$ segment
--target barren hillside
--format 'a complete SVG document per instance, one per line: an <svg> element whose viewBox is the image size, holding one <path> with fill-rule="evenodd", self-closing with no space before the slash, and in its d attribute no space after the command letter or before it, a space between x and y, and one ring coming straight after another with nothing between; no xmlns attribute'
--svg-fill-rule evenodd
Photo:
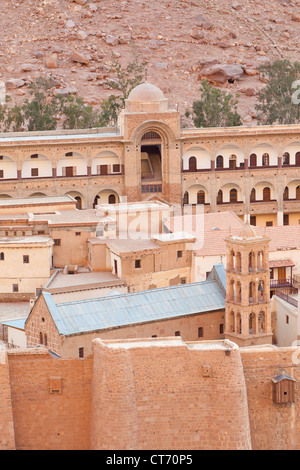
<svg viewBox="0 0 300 470"><path fill-rule="evenodd" d="M62 93L73 92L83 96L87 102L95 104L115 92L104 86L105 79L115 75L110 63L113 52L125 66L135 55L147 62L147 80L161 88L169 99L171 106L176 107L183 113L199 95L199 85L202 77L208 74L217 85L234 93L240 92L240 111L245 123L255 123L254 107L257 92L263 85L256 68L267 61L283 58L294 60L299 59L300 31L300 0L244 0L238 2L227 0L136 0L1 0L0 5L0 79L7 84L7 91L12 103L21 101L28 95L28 84L39 75L53 76L57 81L57 86ZM218 72L210 75L218 64L222 66Z"/></svg>

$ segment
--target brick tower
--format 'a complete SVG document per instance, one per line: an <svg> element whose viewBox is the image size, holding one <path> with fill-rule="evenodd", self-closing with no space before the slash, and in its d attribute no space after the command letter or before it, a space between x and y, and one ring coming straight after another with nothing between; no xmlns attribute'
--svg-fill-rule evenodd
<svg viewBox="0 0 300 470"><path fill-rule="evenodd" d="M226 289L225 312L225 337L236 343L240 346L245 346L261 344L272 344L270 291L269 254L269 239L264 236L259 236L247 221L237 237L230 235L226 240L227 248Z"/></svg>

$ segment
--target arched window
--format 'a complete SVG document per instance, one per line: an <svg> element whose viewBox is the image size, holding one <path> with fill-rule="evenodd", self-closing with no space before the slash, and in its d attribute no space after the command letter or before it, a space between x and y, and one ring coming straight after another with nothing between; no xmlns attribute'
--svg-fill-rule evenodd
<svg viewBox="0 0 300 470"><path fill-rule="evenodd" d="M229 331L234 333L235 331L235 315L233 311L230 312L229 321Z"/></svg>
<svg viewBox="0 0 300 470"><path fill-rule="evenodd" d="M3 252L1 252L0 255L0 261L4 261L5 260L5 256Z"/></svg>
<svg viewBox="0 0 300 470"><path fill-rule="evenodd" d="M270 201L271 199L271 191L269 187L265 187L263 190L263 201Z"/></svg>
<svg viewBox="0 0 300 470"><path fill-rule="evenodd" d="M239 282L237 282L237 287L236 298L236 302L241 302L242 300L242 294L241 283Z"/></svg>
<svg viewBox="0 0 300 470"><path fill-rule="evenodd" d="M262 165L265 166L269 166L269 155L268 153L264 153L262 157Z"/></svg>
<svg viewBox="0 0 300 470"><path fill-rule="evenodd" d="M265 316L264 311L260 311L258 317L258 332L260 333L264 332L265 328Z"/></svg>
<svg viewBox="0 0 300 470"><path fill-rule="evenodd" d="M203 190L199 190L201 191L198 191L197 196L197 204L201 204L204 205L205 203L205 192Z"/></svg>
<svg viewBox="0 0 300 470"><path fill-rule="evenodd" d="M236 318L236 333L241 334L242 334L242 326L241 315L238 311Z"/></svg>
<svg viewBox="0 0 300 470"><path fill-rule="evenodd" d="M300 186L297 186L296 189L296 200L300 200Z"/></svg>
<svg viewBox="0 0 300 470"><path fill-rule="evenodd" d="M249 272L253 272L254 270L254 252L250 252L249 255L249 263L248 268Z"/></svg>
<svg viewBox="0 0 300 470"><path fill-rule="evenodd" d="M236 188L235 190L234 188L230 190L230 202L233 203L237 203L237 193L238 195Z"/></svg>
<svg viewBox="0 0 300 470"><path fill-rule="evenodd" d="M194 172L197 170L197 162L196 157L193 156L189 158L189 171Z"/></svg>
<svg viewBox="0 0 300 470"><path fill-rule="evenodd" d="M254 334L256 333L255 328L255 314L252 312L249 316L249 334Z"/></svg>
<svg viewBox="0 0 300 470"><path fill-rule="evenodd" d="M218 191L217 200L217 204L222 204L223 202L223 194L222 190L220 190Z"/></svg>
<svg viewBox="0 0 300 470"><path fill-rule="evenodd" d="M250 167L256 167L257 165L257 155L253 153L253 154L250 155Z"/></svg>
<svg viewBox="0 0 300 470"><path fill-rule="evenodd" d="M77 201L76 205L76 209L81 210L82 208L82 201L81 197L77 196L75 198L76 202Z"/></svg>
<svg viewBox="0 0 300 470"><path fill-rule="evenodd" d="M184 194L183 201L183 205L188 205L189 203L189 193L186 191Z"/></svg>
<svg viewBox="0 0 300 470"><path fill-rule="evenodd" d="M44 334L44 345L47 346L48 345L47 338L47 334Z"/></svg>
<svg viewBox="0 0 300 470"><path fill-rule="evenodd" d="M300 152L297 152L295 155L295 162L296 166L300 166Z"/></svg>
<svg viewBox="0 0 300 470"><path fill-rule="evenodd" d="M289 189L286 185L283 195L283 200L288 200L289 198Z"/></svg>
<svg viewBox="0 0 300 470"><path fill-rule="evenodd" d="M224 160L222 155L218 155L216 159L216 168L223 168L224 164Z"/></svg>
<svg viewBox="0 0 300 470"><path fill-rule="evenodd" d="M252 188L250 195L250 202L255 202L256 198L256 192L255 188Z"/></svg>
<svg viewBox="0 0 300 470"><path fill-rule="evenodd" d="M116 202L116 196L114 194L110 194L108 198L108 203L111 204L115 204Z"/></svg>
<svg viewBox="0 0 300 470"><path fill-rule="evenodd" d="M236 168L237 159L236 155L231 155L229 159L229 168L235 170Z"/></svg>
<svg viewBox="0 0 300 470"><path fill-rule="evenodd" d="M254 301L254 290L255 286L254 282L250 282L249 287L249 303L253 303Z"/></svg>
<svg viewBox="0 0 300 470"><path fill-rule="evenodd" d="M289 165L290 163L290 154L287 152L286 151L283 155L282 160L282 164L285 165Z"/></svg>
<svg viewBox="0 0 300 470"><path fill-rule="evenodd" d="M242 267L241 264L241 254L242 253L238 252L236 254L236 272L241 272Z"/></svg>
<svg viewBox="0 0 300 470"><path fill-rule="evenodd" d="M43 345L43 335L40 331L40 344Z"/></svg>

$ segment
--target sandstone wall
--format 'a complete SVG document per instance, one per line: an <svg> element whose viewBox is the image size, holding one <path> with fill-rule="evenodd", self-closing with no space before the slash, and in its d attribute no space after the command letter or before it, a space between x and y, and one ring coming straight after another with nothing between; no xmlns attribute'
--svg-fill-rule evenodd
<svg viewBox="0 0 300 470"><path fill-rule="evenodd" d="M9 352L10 381L16 445L17 450L75 450L80 449L84 450L89 448L91 390L90 386L91 382L92 361L54 359L44 349L29 350Z"/></svg>
<svg viewBox="0 0 300 470"><path fill-rule="evenodd" d="M233 350L227 356L223 342L206 343L206 348L191 344L189 347L179 339L167 338L168 339L102 342L98 339L94 343L94 360L91 441L91 449L120 449L124 450L137 449L182 449L251 449L246 390L239 349Z"/></svg>
<svg viewBox="0 0 300 470"><path fill-rule="evenodd" d="M296 348L276 348L271 347L267 348L241 349L241 354L242 358L247 389L250 424L251 428L252 444L254 450L300 450L300 396L299 392L300 370L299 364L296 363L297 359L297 353ZM296 379L295 399L295 403L279 404L274 403L272 399L272 379L282 373L284 373ZM292 355L296 352L296 357Z"/></svg>
<svg viewBox="0 0 300 470"><path fill-rule="evenodd" d="M7 360L7 353L0 350L0 450L15 450L14 431L12 409L11 396L11 391L9 373L9 368Z"/></svg>

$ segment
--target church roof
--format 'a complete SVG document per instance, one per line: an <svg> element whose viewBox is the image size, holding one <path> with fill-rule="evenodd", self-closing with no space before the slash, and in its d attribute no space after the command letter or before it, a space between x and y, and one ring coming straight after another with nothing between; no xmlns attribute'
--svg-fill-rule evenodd
<svg viewBox="0 0 300 470"><path fill-rule="evenodd" d="M157 321L225 309L225 300L224 289L220 285L219 278L225 278L219 274L223 266L219 266L218 282L214 280L208 280L200 282L131 293L110 295L106 297L61 303L56 303L49 292L41 292L46 304L60 334L65 336L88 332Z"/></svg>

